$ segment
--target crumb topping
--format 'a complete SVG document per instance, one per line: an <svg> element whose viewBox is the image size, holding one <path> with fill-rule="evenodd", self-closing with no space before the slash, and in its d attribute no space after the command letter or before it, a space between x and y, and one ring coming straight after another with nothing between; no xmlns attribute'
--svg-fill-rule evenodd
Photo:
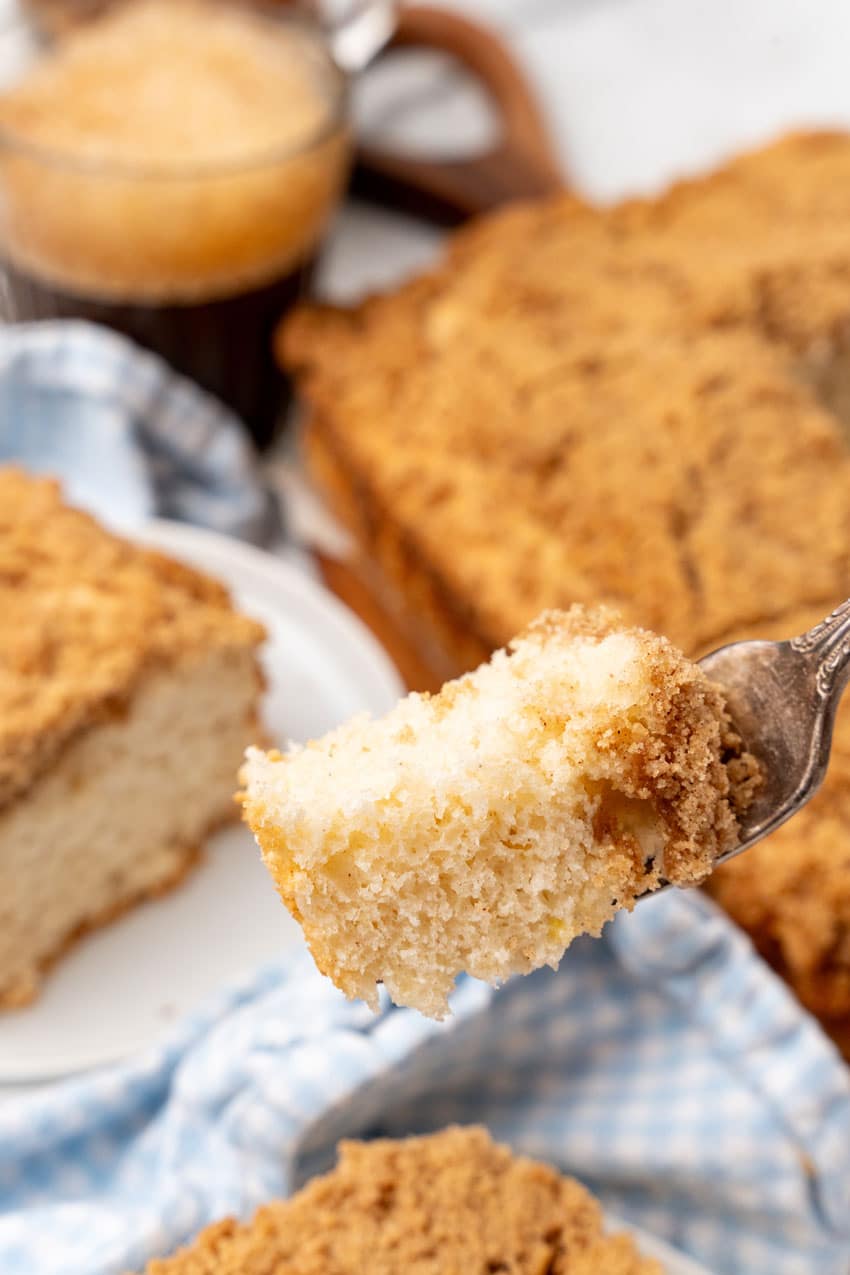
<svg viewBox="0 0 850 1275"><path fill-rule="evenodd" d="M258 645L264 635L261 625L234 611L225 588L213 580L165 556L108 533L90 516L63 503L58 484L11 468L0 468L0 804L18 796L79 730L122 713L139 677L151 667L175 665L203 649Z"/></svg>
<svg viewBox="0 0 850 1275"><path fill-rule="evenodd" d="M718 642L732 629L808 602L843 598L850 580L850 462L839 422L820 391L824 378L813 369L847 323L850 138L804 135L742 159L710 178L676 187L667 197L599 212L565 196L520 207L483 219L454 238L445 262L430 274L349 311L306 308L285 326L281 348L313 411L312 430L333 450L364 508L358 531L382 560L404 552L432 573L463 627L493 650L545 608L609 600L631 621L665 633L687 651Z"/></svg>
<svg viewBox="0 0 850 1275"><path fill-rule="evenodd" d="M506 1147L494 1144L483 1129L454 1127L429 1137L340 1144L340 1160L333 1172L312 1182L290 1200L265 1207L246 1226L229 1219L203 1231L194 1244L168 1260L151 1262L146 1275L302 1275L447 1275L451 1272L502 1272L514 1275L663 1275L657 1261L641 1258L628 1234L604 1235L600 1208L591 1195L577 1182L540 1163L512 1155Z"/></svg>
<svg viewBox="0 0 850 1275"><path fill-rule="evenodd" d="M850 830L850 701L846 698L838 712L829 769L823 786L813 800L790 821L765 840L719 869L708 883L711 894L752 937L758 950L793 987L803 1004L822 1019L850 1059L850 852L846 849ZM775 639L806 631L823 618L822 610L809 608L778 620L768 621L746 636Z"/></svg>

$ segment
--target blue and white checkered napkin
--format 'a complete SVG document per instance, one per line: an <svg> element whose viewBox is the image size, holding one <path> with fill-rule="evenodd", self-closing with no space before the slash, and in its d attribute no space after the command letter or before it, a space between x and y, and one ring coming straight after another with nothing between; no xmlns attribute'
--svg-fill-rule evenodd
<svg viewBox="0 0 850 1275"><path fill-rule="evenodd" d="M212 397L172 371L163 361L109 330L76 320L0 327L0 463L15 462L27 469L60 477L71 501L90 510L118 530L133 530L155 515L201 524L221 532L264 543L276 532L277 508L263 485L247 436L235 417Z"/></svg>
<svg viewBox="0 0 850 1275"><path fill-rule="evenodd" d="M306 961L262 972L183 1025L167 1045L124 1065L0 1108L0 1269L6 1275L95 1275L139 1269L151 1254L163 1254L224 1213L248 1216L260 1202L286 1193L331 1162L338 1137L427 1131L451 1122L484 1121L498 1138L581 1176L612 1211L689 1251L719 1275L847 1275L850 1258L850 1074L831 1045L730 923L704 898L671 892L616 920L601 941L581 940L569 950L557 975L547 971L514 982L495 995L473 980L462 980L455 994L455 1019L438 1027L410 1011L387 1007L375 1018L360 1004L347 1003Z"/></svg>

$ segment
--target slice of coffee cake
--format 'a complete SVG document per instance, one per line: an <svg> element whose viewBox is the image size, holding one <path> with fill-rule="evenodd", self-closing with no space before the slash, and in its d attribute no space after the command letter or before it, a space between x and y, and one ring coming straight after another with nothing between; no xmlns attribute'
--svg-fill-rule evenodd
<svg viewBox="0 0 850 1275"><path fill-rule="evenodd" d="M720 692L663 638L619 624L612 612L548 613L475 672L447 685L434 697L412 694L381 720L356 719L322 740L284 755L251 749L243 772L245 812L283 899L302 927L319 968L350 996L360 996L377 1009L377 982L383 980L394 1000L442 1018L456 975L465 970L492 983L558 961L574 936L598 932L613 914L664 879L683 885L706 878L717 855L732 847L737 835L729 761L736 745Z"/></svg>
<svg viewBox="0 0 850 1275"><path fill-rule="evenodd" d="M471 1275L475 1272L501 1272L523 1275L663 1275L659 1262L641 1256L629 1234L605 1234L600 1205L579 1183L538 1162L511 1154L508 1148L493 1143L485 1129L453 1127L427 1137L340 1143L340 1160L335 1170L313 1181L290 1200L266 1205L248 1225L228 1219L203 1231L192 1245L164 1261L152 1261L146 1275L340 1275Z"/></svg>
<svg viewBox="0 0 850 1275"><path fill-rule="evenodd" d="M41 972L79 931L105 922L132 903L175 884L194 861L206 833L231 817L233 781L245 744L256 735L261 676L255 652L264 635L260 625L234 611L225 590L214 581L167 558L109 534L90 517L63 504L57 484L8 469L0 470L0 1005L24 1004L37 993Z"/></svg>

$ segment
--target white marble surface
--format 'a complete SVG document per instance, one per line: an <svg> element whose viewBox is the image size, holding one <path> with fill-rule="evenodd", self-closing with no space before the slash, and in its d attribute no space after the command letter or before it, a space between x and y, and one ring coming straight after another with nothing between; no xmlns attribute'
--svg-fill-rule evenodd
<svg viewBox="0 0 850 1275"><path fill-rule="evenodd" d="M729 154L796 126L850 126L850 0L455 0L446 6L491 22L506 36L536 86L566 172L575 186L592 199L607 200L660 188L674 178L712 166ZM402 85L385 73L362 86L357 113L373 131L420 146L461 146L487 135L488 118L479 96L461 78L432 59ZM340 217L322 276L325 291L339 299L384 286L428 261L440 239L436 232L384 213L349 207Z"/></svg>

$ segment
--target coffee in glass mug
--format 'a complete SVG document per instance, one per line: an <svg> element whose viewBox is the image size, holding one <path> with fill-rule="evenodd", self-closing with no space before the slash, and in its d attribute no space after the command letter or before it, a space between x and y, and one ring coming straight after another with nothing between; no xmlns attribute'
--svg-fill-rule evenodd
<svg viewBox="0 0 850 1275"><path fill-rule="evenodd" d="M346 179L349 155L344 76L334 64L317 27L274 8L212 0L131 0L108 8L45 49L17 33L14 57L4 50L1 66L7 84L0 93L0 225L2 310L11 321L75 316L111 325L155 352L237 410L261 446L271 439L286 393L270 349L274 326L309 284L325 227Z"/></svg>

